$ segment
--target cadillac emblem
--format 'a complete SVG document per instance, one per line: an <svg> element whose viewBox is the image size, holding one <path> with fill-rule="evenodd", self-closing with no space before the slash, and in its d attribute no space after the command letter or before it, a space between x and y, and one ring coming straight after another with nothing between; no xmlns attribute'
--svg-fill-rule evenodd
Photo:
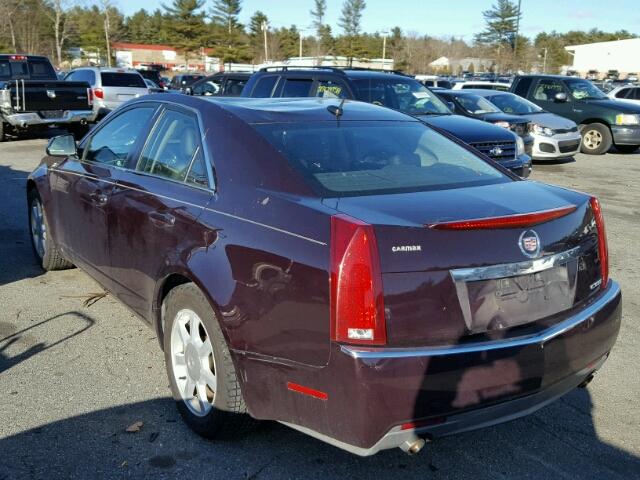
<svg viewBox="0 0 640 480"><path fill-rule="evenodd" d="M540 239L537 233L533 230L526 230L520 235L518 244L519 244L520 249L524 255L530 258L534 258L538 257L540 253L541 245Z"/></svg>

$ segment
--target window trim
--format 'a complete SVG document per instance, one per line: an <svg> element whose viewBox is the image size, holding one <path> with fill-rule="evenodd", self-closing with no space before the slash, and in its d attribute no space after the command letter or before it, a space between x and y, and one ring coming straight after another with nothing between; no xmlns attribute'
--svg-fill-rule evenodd
<svg viewBox="0 0 640 480"><path fill-rule="evenodd" d="M202 190L215 193L217 192L217 184L212 163L211 158L206 147L206 134L209 132L204 129L201 116L198 110L187 106L174 104L166 101L158 101L159 107L153 119L153 123L147 132L145 140L136 151L133 164L126 169L135 174L143 175ZM159 124L160 119L167 110L172 110L195 118L199 136L199 144L194 153L185 179L181 181L144 171L138 168L140 164L142 155L150 140L151 136ZM194 158L200 148L203 153L207 175L207 187L186 182ZM130 105L134 105L147 102L137 102Z"/></svg>

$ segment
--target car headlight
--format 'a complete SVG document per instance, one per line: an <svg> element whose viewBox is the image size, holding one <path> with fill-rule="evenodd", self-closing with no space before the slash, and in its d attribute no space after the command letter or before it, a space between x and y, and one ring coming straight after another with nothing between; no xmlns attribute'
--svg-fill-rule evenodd
<svg viewBox="0 0 640 480"><path fill-rule="evenodd" d="M525 154L525 147L523 139L517 135L516 140L516 145L517 147L516 156L519 156Z"/></svg>
<svg viewBox="0 0 640 480"><path fill-rule="evenodd" d="M616 125L640 125L640 115L636 114L618 114L615 118Z"/></svg>
<svg viewBox="0 0 640 480"><path fill-rule="evenodd" d="M544 136L553 136L554 133L552 129L547 127L544 127L540 125L536 124L532 124L531 131L532 133Z"/></svg>
<svg viewBox="0 0 640 480"><path fill-rule="evenodd" d="M508 129L510 129L511 126L509 122L503 121L496 121L498 122L493 122L494 125L502 127Z"/></svg>

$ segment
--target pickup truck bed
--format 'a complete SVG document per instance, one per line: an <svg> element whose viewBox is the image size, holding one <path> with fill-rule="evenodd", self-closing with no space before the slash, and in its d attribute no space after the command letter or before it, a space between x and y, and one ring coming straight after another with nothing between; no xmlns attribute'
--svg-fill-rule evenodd
<svg viewBox="0 0 640 480"><path fill-rule="evenodd" d="M11 129L17 131L43 125L64 125L69 126L82 125L93 120L92 100L89 85L85 82L68 82L58 80L52 66L45 57L14 55L0 55L0 142L4 137L4 133Z"/></svg>

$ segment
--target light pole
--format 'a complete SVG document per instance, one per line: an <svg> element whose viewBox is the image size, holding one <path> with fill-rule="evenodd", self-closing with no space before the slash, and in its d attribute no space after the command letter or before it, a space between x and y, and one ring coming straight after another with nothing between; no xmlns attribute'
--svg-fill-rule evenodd
<svg viewBox="0 0 640 480"><path fill-rule="evenodd" d="M385 69L386 49L386 43L388 32L389 31L382 31L381 33L383 37L383 41L382 58L382 67L383 71Z"/></svg>
<svg viewBox="0 0 640 480"><path fill-rule="evenodd" d="M541 73L546 73L546 68L547 56L547 52L548 50L545 46L544 50L543 65L543 72Z"/></svg>
<svg viewBox="0 0 640 480"><path fill-rule="evenodd" d="M518 40L519 32L519 27L521 12L521 0L518 0L516 28L514 43L514 69L517 73L518 60L517 55Z"/></svg>
<svg viewBox="0 0 640 480"><path fill-rule="evenodd" d="M261 24L261 30L263 31L264 41L264 46L265 64L268 60L268 54L267 37L268 25L267 21L263 21Z"/></svg>
<svg viewBox="0 0 640 480"><path fill-rule="evenodd" d="M303 29L300 29L299 32L299 58L301 61L302 57L303 39Z"/></svg>

